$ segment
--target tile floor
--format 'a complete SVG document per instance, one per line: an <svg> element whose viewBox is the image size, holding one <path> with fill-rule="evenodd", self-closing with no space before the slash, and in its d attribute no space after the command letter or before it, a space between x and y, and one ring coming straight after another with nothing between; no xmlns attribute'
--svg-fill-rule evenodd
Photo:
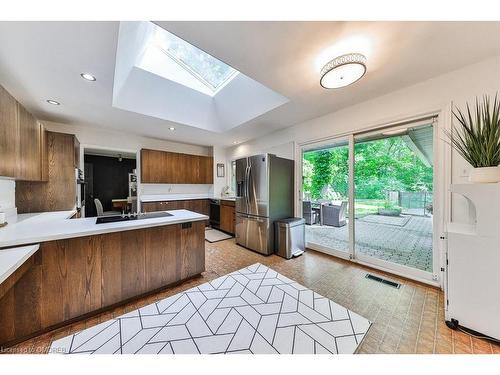
<svg viewBox="0 0 500 375"><path fill-rule="evenodd" d="M177 286L113 310L42 335L19 344L9 350L14 353L46 353L53 341L160 300L255 263L260 263L268 266L287 277L324 296L374 322L359 348L358 353L489 353L500 354L500 346L479 339L473 338L463 333L449 330L444 323L443 294L440 290L394 276L388 276L401 283L401 288L397 289L366 279L367 268L313 251L308 251L301 257L288 261L276 256L265 257L237 246L233 239L211 244L206 242L206 271L200 276Z"/></svg>

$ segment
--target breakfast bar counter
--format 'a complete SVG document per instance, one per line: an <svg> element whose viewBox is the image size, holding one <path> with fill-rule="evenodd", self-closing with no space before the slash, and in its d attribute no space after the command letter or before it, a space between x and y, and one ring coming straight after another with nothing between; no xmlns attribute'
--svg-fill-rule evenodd
<svg viewBox="0 0 500 375"><path fill-rule="evenodd" d="M98 224L95 218L69 219L71 212L51 213L19 217L17 223L11 223L0 232L0 253L16 246L34 245L33 254L22 265L17 263L15 271L10 265L8 277L0 284L0 346L8 346L33 336L130 301L199 274L205 270L205 249L204 236L206 216L185 210L169 211L171 216Z"/></svg>

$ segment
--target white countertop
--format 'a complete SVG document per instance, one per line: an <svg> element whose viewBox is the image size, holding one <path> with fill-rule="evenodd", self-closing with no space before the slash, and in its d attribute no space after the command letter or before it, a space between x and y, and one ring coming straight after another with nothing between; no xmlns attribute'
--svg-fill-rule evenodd
<svg viewBox="0 0 500 375"><path fill-rule="evenodd" d="M215 196L212 194L204 193L206 194L180 194L161 194L141 195L139 199L143 202L151 202L168 201L185 200L208 199L231 200L235 201L235 197L227 197Z"/></svg>
<svg viewBox="0 0 500 375"><path fill-rule="evenodd" d="M78 237L144 228L195 221L207 220L208 216L185 210L173 210L168 212L174 215L172 216L102 224L96 224L96 218L67 219L74 214L74 211L63 211L32 214L19 214L17 222L13 222L0 229L0 248L31 244L47 241Z"/></svg>
<svg viewBox="0 0 500 375"><path fill-rule="evenodd" d="M2 283L11 275L27 260L39 249L39 245L31 245L29 246L19 247L0 250L0 284Z"/></svg>

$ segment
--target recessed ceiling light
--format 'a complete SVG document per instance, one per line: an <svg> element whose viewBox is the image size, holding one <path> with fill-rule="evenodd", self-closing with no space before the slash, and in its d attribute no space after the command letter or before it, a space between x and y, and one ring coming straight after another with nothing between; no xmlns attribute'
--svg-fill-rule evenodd
<svg viewBox="0 0 500 375"><path fill-rule="evenodd" d="M86 80L91 81L96 81L95 75L94 77L92 74L88 73L81 73L81 77Z"/></svg>
<svg viewBox="0 0 500 375"><path fill-rule="evenodd" d="M54 105L59 105L61 104L57 101L50 99L46 101L48 102L47 103Z"/></svg>
<svg viewBox="0 0 500 375"><path fill-rule="evenodd" d="M321 69L320 76L321 76L320 81L321 86L328 89L333 88L339 88L344 87L353 83L360 79L366 73L366 58L364 55L357 53L352 53L344 55L335 58L329 62Z"/></svg>
<svg viewBox="0 0 500 375"><path fill-rule="evenodd" d="M171 131L175 131L175 127L169 127L170 132Z"/></svg>
<svg viewBox="0 0 500 375"><path fill-rule="evenodd" d="M233 141L233 144L238 144L241 142L237 141Z"/></svg>

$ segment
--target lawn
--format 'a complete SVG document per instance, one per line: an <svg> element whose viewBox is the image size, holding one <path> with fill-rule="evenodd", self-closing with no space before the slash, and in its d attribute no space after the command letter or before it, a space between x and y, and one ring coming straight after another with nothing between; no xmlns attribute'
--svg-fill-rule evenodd
<svg viewBox="0 0 500 375"><path fill-rule="evenodd" d="M355 199L355 217L358 218L366 216L370 214L374 214L378 213L378 208L384 206L384 199Z"/></svg>

